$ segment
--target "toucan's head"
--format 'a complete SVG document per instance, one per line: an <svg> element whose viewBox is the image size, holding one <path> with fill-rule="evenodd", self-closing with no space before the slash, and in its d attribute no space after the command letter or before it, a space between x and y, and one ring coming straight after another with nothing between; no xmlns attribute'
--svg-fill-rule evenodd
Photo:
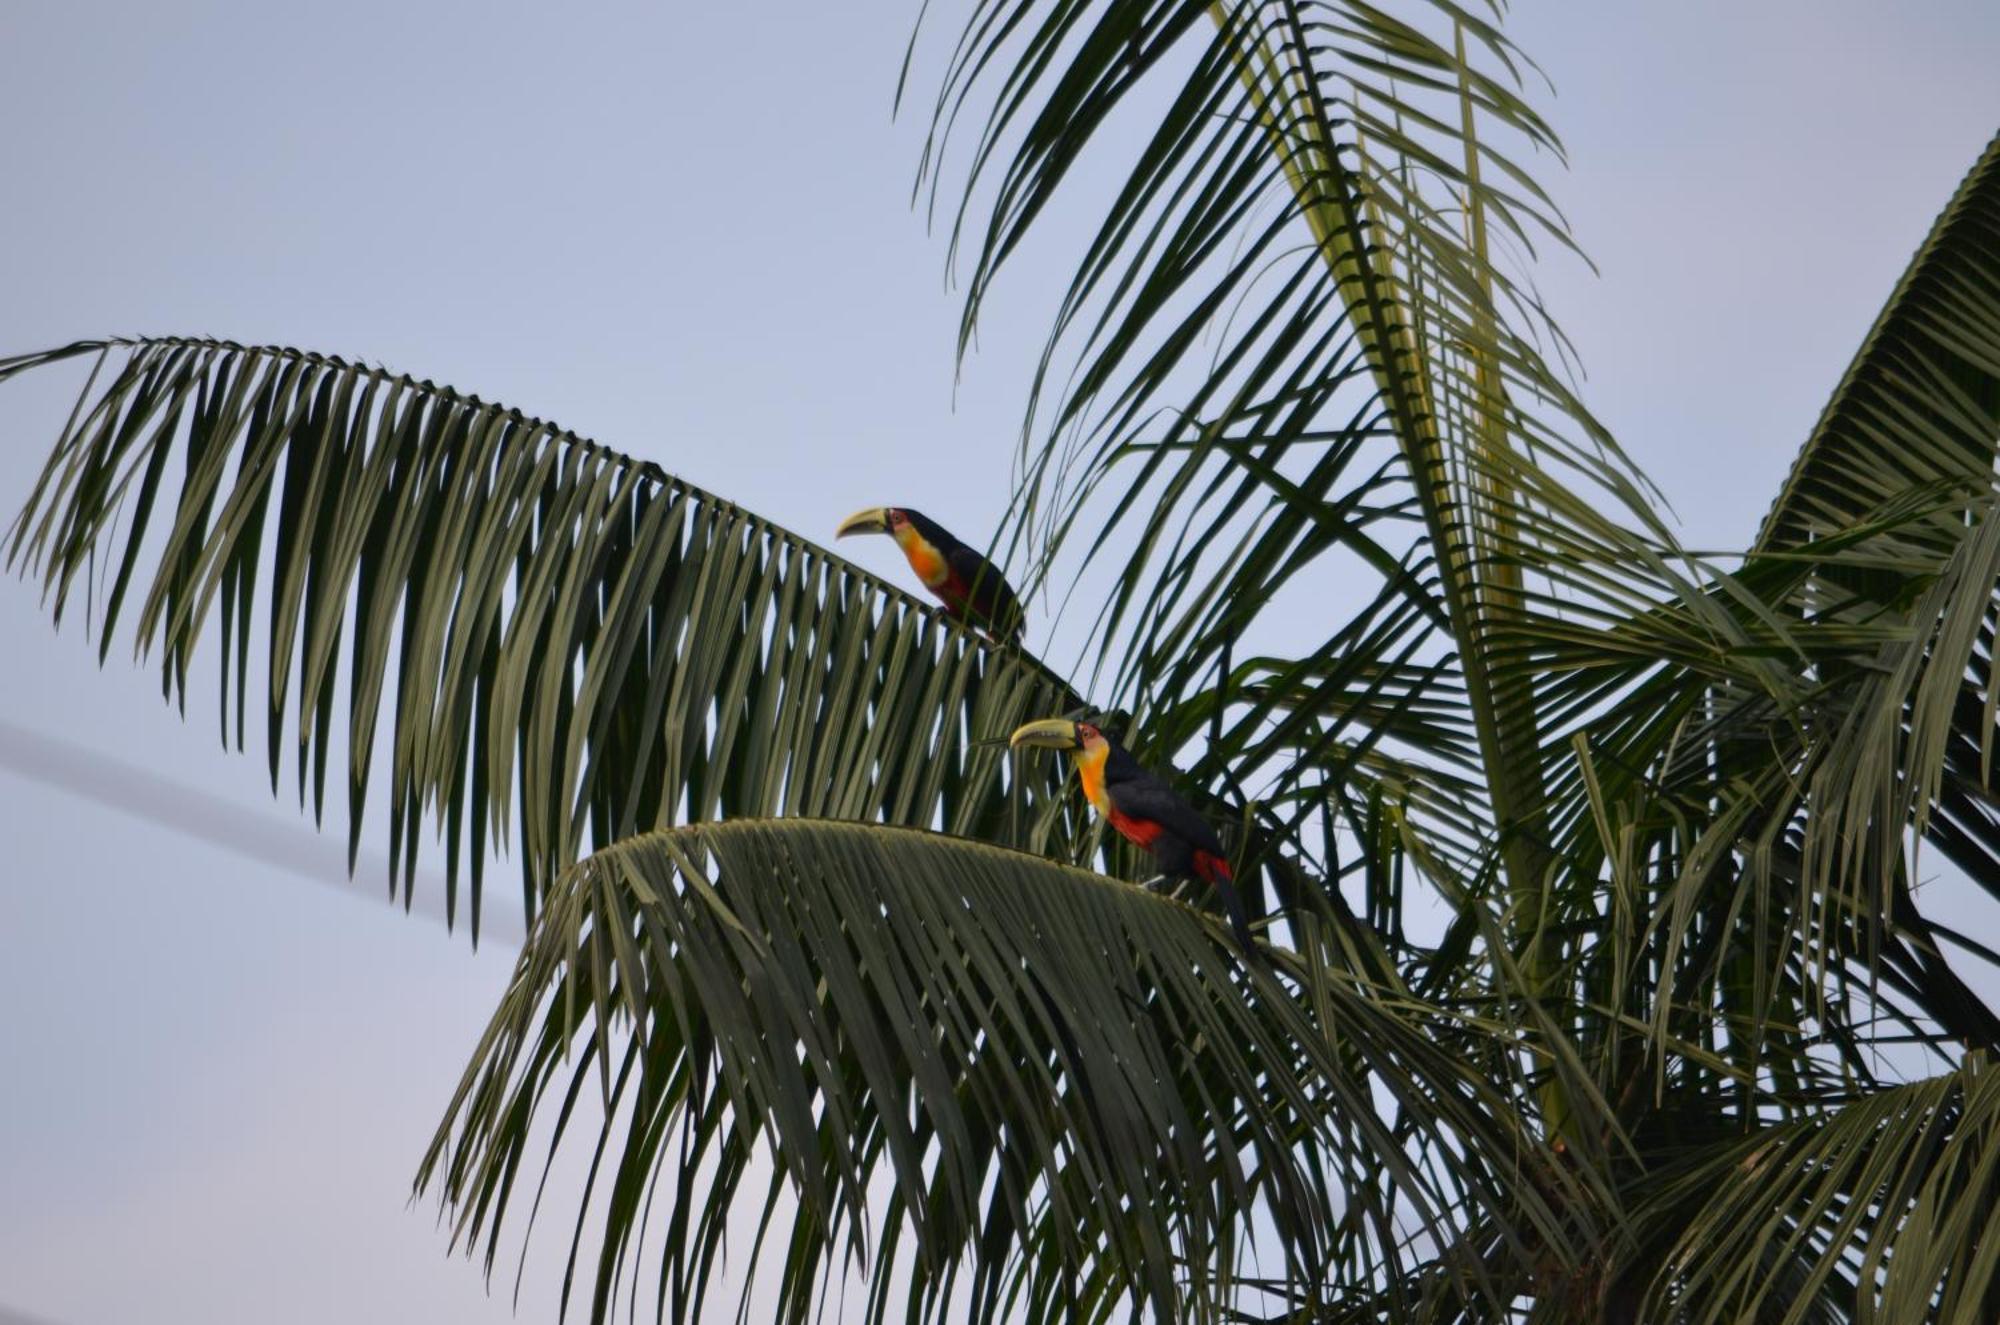
<svg viewBox="0 0 2000 1325"><path fill-rule="evenodd" d="M903 531L912 527L911 513L904 508L878 507L859 511L843 520L836 530L836 538L857 534L884 533L899 537Z"/></svg>
<svg viewBox="0 0 2000 1325"><path fill-rule="evenodd" d="M1114 810L1108 797L1105 780L1112 753L1111 742L1098 727L1090 723L1063 718L1048 718L1027 723L1017 728L1010 737L1010 748L1030 746L1067 751L1078 772L1082 789L1087 799L1108 817Z"/></svg>
<svg viewBox="0 0 2000 1325"><path fill-rule="evenodd" d="M1083 759L1099 757L1109 749L1109 741L1101 730L1090 723L1061 718L1048 718L1023 724L1012 733L1009 743L1012 748L1031 746L1068 751Z"/></svg>

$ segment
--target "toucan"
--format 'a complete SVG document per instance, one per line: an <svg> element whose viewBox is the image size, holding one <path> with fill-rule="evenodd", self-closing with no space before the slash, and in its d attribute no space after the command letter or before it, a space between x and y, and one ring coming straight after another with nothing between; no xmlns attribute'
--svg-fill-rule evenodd
<svg viewBox="0 0 2000 1325"><path fill-rule="evenodd" d="M885 507L862 510L840 522L835 537L864 533L887 533L895 539L919 578L953 615L983 631L996 642L1011 642L1020 637L1024 616L1016 595L999 571L981 554L920 513L905 508Z"/></svg>
<svg viewBox="0 0 2000 1325"><path fill-rule="evenodd" d="M1120 835L1151 852L1166 879L1194 878L1217 886L1238 941L1246 955L1255 956L1247 915L1220 842L1210 824L1160 777L1144 768L1114 739L1092 723L1050 717L1022 725L1010 735L1010 747L1033 746L1067 751L1075 763L1085 795Z"/></svg>

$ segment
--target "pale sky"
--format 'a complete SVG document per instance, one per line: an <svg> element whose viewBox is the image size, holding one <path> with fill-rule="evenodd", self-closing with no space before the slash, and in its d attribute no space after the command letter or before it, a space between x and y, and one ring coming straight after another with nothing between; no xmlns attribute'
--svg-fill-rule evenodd
<svg viewBox="0 0 2000 1325"><path fill-rule="evenodd" d="M943 245L908 208L922 124L888 114L913 5L128 4L7 0L0 7L0 177L7 181L0 266L0 356L114 332L200 333L305 346L386 363L559 420L818 538L852 508L916 504L964 533L1000 515L1023 388L1079 230L1029 251L956 383ZM220 754L201 682L184 725L121 646L101 674L79 633L51 634L28 585L0 580L0 811L9 848L0 904L0 1307L58 1323L512 1319L509 1276L492 1295L408 1195L415 1164L509 968L502 940L473 953L437 921L304 876L339 874L340 851L267 793L261 759ZM1671 497L1691 545L1733 548L1747 540L1805 432L1929 222L2000 122L2000 8L1985 0L1895 5L1787 0L1662 6L1522 4L1511 29L1558 88L1547 104L1574 169L1545 176L1602 274L1556 262L1539 281L1590 370L1585 397ZM68 381L0 385L0 509L12 516L68 407ZM520 1319L550 1319L569 1217L560 1210L531 1248ZM189 828L241 814L248 853L232 853L78 796L94 786ZM118 761L59 760L47 736ZM897 570L887 544L856 551L874 569ZM958 7L933 0L932 21L948 27ZM273 867L290 850L306 874Z"/></svg>

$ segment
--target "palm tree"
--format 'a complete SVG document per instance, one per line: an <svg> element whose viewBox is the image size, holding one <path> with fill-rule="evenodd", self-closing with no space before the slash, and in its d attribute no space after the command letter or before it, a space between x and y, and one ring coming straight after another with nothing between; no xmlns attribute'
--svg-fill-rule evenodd
<svg viewBox="0 0 2000 1325"><path fill-rule="evenodd" d="M1721 560L1678 547L1642 478L1577 399L1522 259L1567 231L1521 160L1557 140L1521 94L1524 59L1486 16L1440 0L1404 18L1364 4L1071 4L975 5L939 83L928 168L968 270L964 336L1020 243L1078 168L1122 181L1055 312L1002 548L1039 585L1060 565L1104 568L1104 672L1072 680L717 496L518 411L332 356L191 338L87 342L0 362L0 379L84 356L97 364L7 545L61 612L82 591L106 650L122 617L184 694L198 637L214 621L240 747L256 688L273 777L292 759L318 810L345 788L351 852L374 798L406 889L426 833L442 837L449 909L481 925L488 840L518 840L529 941L418 1177L490 1266L504 1217L534 1219L533 1159L580 1146L591 1160L569 1256L596 1319L627 1307L697 1318L727 1246L766 1264L795 1319L861 1273L869 1316L1106 1318L1128 1308L1172 1319L1990 1321L2000 1315L1997 1018L1951 963L2000 958L1918 896L1921 845L2000 896L2000 823L1990 785L2000 544L2000 142L1974 164L1838 385L1751 549ZM1242 961L1209 899L1132 888L1144 865L1105 839L1052 761L1010 761L1003 738L1029 718L1099 711L1156 767L1178 760L1270 919L1257 961ZM1151 134L1122 164L1109 126L1145 113ZM595 1137L568 1136L586 1093L604 1104Z"/></svg>

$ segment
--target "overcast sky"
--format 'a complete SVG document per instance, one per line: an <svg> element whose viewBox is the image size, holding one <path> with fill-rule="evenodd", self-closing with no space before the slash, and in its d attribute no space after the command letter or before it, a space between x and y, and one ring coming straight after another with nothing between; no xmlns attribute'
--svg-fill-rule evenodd
<svg viewBox="0 0 2000 1325"><path fill-rule="evenodd" d="M912 5L125 4L0 2L1 355L114 332L207 333L361 356L512 403L639 455L815 537L856 507L904 501L963 529L986 530L1001 511L1023 385L1071 242L1031 252L956 384L943 248L907 206L922 125L888 114ZM7 845L0 899L0 1307L62 1322L499 1321L511 1312L407 1197L416 1160L508 971L509 955L338 884L340 851L266 793L261 761L219 754L207 708L184 724L159 702L156 676L114 660L101 674L78 633L51 634L28 585L0 581L0 809ZM1549 181L1602 275L1557 264L1540 281L1589 368L1586 397L1671 497L1691 545L1739 547L1929 221L2000 122L2000 7L1986 0L1906 4L1789 2L1521 6L1512 30L1557 86L1552 113L1574 169ZM0 509L19 504L69 402L55 381L0 385ZM521 1318L549 1318L563 1236L534 1246ZM146 805L166 825L108 810L106 802ZM236 817L234 850L202 839Z"/></svg>

